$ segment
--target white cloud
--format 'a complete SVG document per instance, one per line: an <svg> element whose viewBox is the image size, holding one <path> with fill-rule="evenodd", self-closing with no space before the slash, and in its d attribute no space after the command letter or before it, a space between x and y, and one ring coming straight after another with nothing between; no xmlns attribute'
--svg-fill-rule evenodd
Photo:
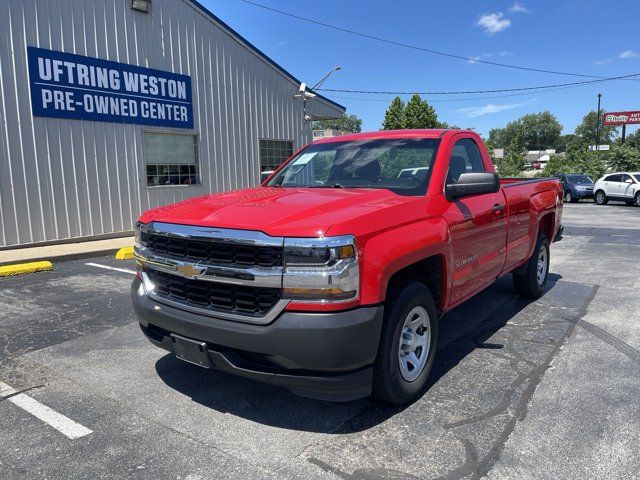
<svg viewBox="0 0 640 480"><path fill-rule="evenodd" d="M609 58L608 59L596 60L593 63L597 65L605 65L610 63L613 62L613 59Z"/></svg>
<svg viewBox="0 0 640 480"><path fill-rule="evenodd" d="M508 10L513 13L528 13L532 12L522 3L517 1L509 7Z"/></svg>
<svg viewBox="0 0 640 480"><path fill-rule="evenodd" d="M618 56L619 59L627 59L636 57L640 54L637 54L639 53L629 49L621 52Z"/></svg>
<svg viewBox="0 0 640 480"><path fill-rule="evenodd" d="M503 12L497 12L495 13L490 13L481 15L476 23L476 25L484 29L488 35L492 35L508 28L511 24L511 20L504 18Z"/></svg>
<svg viewBox="0 0 640 480"><path fill-rule="evenodd" d="M487 104L482 106L474 107L469 107L456 110L457 113L461 113L470 118L474 118L490 114L498 113L503 111L508 110L514 109L525 105L524 103L517 103L513 104L503 104L499 105L493 104Z"/></svg>
<svg viewBox="0 0 640 480"><path fill-rule="evenodd" d="M494 57L501 57L512 56L514 52L506 51L499 51L501 52L494 53L492 52L488 53L484 53L470 57L470 59L466 60L466 62L472 64L477 63L477 61Z"/></svg>

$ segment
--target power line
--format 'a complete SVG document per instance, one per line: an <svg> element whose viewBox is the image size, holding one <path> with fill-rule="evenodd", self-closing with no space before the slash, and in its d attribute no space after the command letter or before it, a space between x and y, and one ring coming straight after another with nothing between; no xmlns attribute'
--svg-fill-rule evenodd
<svg viewBox="0 0 640 480"><path fill-rule="evenodd" d="M333 89L323 88L318 90L327 92L346 93L366 94L407 95L415 94L422 95L448 95L471 94L510 92L526 91L543 90L557 88L577 86L616 80L626 79L640 76L640 72L628 75L603 78L578 82L573 82L540 86L511 88L478 90L456 91L389 91L362 90L342 89Z"/></svg>
<svg viewBox="0 0 640 480"><path fill-rule="evenodd" d="M592 75L574 73L543 69L502 63L454 54L447 52L430 49L368 34L348 29L291 13L277 9L249 0L239 0L245 3L269 11L328 28L350 34L376 41L436 55L489 65L506 68L542 73L570 76L600 79L605 79L605 77Z"/></svg>
<svg viewBox="0 0 640 480"><path fill-rule="evenodd" d="M460 102L469 101L484 100L506 98L510 97L529 96L535 94L545 93L578 87L579 85L574 86L570 86L554 88L551 88L534 92L518 93L499 95L477 97L455 98L433 100L429 99L429 103ZM383 102L391 102L394 98L376 98L356 97L332 95L332 98L353 100L360 101Z"/></svg>

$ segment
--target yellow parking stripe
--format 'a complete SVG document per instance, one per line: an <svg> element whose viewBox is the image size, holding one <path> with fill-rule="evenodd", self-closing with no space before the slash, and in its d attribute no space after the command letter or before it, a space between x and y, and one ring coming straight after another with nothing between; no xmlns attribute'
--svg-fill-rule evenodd
<svg viewBox="0 0 640 480"><path fill-rule="evenodd" d="M24 274L37 272L42 271L52 270L54 265L49 261L37 261L39 262L34 262L1 266L0 267L0 277Z"/></svg>
<svg viewBox="0 0 640 480"><path fill-rule="evenodd" d="M118 250L115 256L116 259L121 260L133 259L134 257L134 248L132 247L123 247Z"/></svg>

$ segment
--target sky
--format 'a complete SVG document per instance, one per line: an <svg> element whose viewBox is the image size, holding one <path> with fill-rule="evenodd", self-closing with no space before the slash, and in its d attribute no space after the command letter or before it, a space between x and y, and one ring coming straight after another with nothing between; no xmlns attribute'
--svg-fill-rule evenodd
<svg viewBox="0 0 640 480"><path fill-rule="evenodd" d="M585 81L592 78L526 71L483 64L472 60L477 59L538 69L607 77L640 74L640 1L596 0L461 0L439 1L417 0L388 1L368 0L323 0L315 3L289 0L251 0L256 3L332 25L405 44L467 57L471 60L445 57L360 37L271 12L239 0L200 0L211 11L289 72L309 85L313 85L335 66L343 67L329 78L322 87L336 89L405 92L442 92L517 88ZM606 111L640 110L640 79L636 80L618 80L547 91L423 96L436 110L439 119L463 128L473 128L483 135L525 114L549 110L558 118L566 133L572 133L587 112L596 109L598 92L602 94L602 108ZM346 107L348 112L363 119L363 131L379 130L387 107L395 94L321 92Z"/></svg>

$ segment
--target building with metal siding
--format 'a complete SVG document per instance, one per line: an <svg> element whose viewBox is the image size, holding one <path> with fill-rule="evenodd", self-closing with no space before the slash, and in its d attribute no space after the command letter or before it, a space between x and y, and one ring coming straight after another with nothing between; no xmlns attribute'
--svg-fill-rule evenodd
<svg viewBox="0 0 640 480"><path fill-rule="evenodd" d="M301 83L194 0L152 0L149 14L132 9L132 0L1 0L0 11L0 247L112 235L131 231L137 216L147 209L211 192L254 186L259 182L261 155L265 156L265 167L312 140L309 123L304 121L303 100L295 97ZM27 46L191 76L194 127L188 129L117 122L45 117L33 115ZM306 101L306 113L319 119L340 116L345 108L322 96ZM178 167L171 162L182 154L184 161ZM192 134L193 142L184 138ZM155 133L180 135L159 136Z"/></svg>

